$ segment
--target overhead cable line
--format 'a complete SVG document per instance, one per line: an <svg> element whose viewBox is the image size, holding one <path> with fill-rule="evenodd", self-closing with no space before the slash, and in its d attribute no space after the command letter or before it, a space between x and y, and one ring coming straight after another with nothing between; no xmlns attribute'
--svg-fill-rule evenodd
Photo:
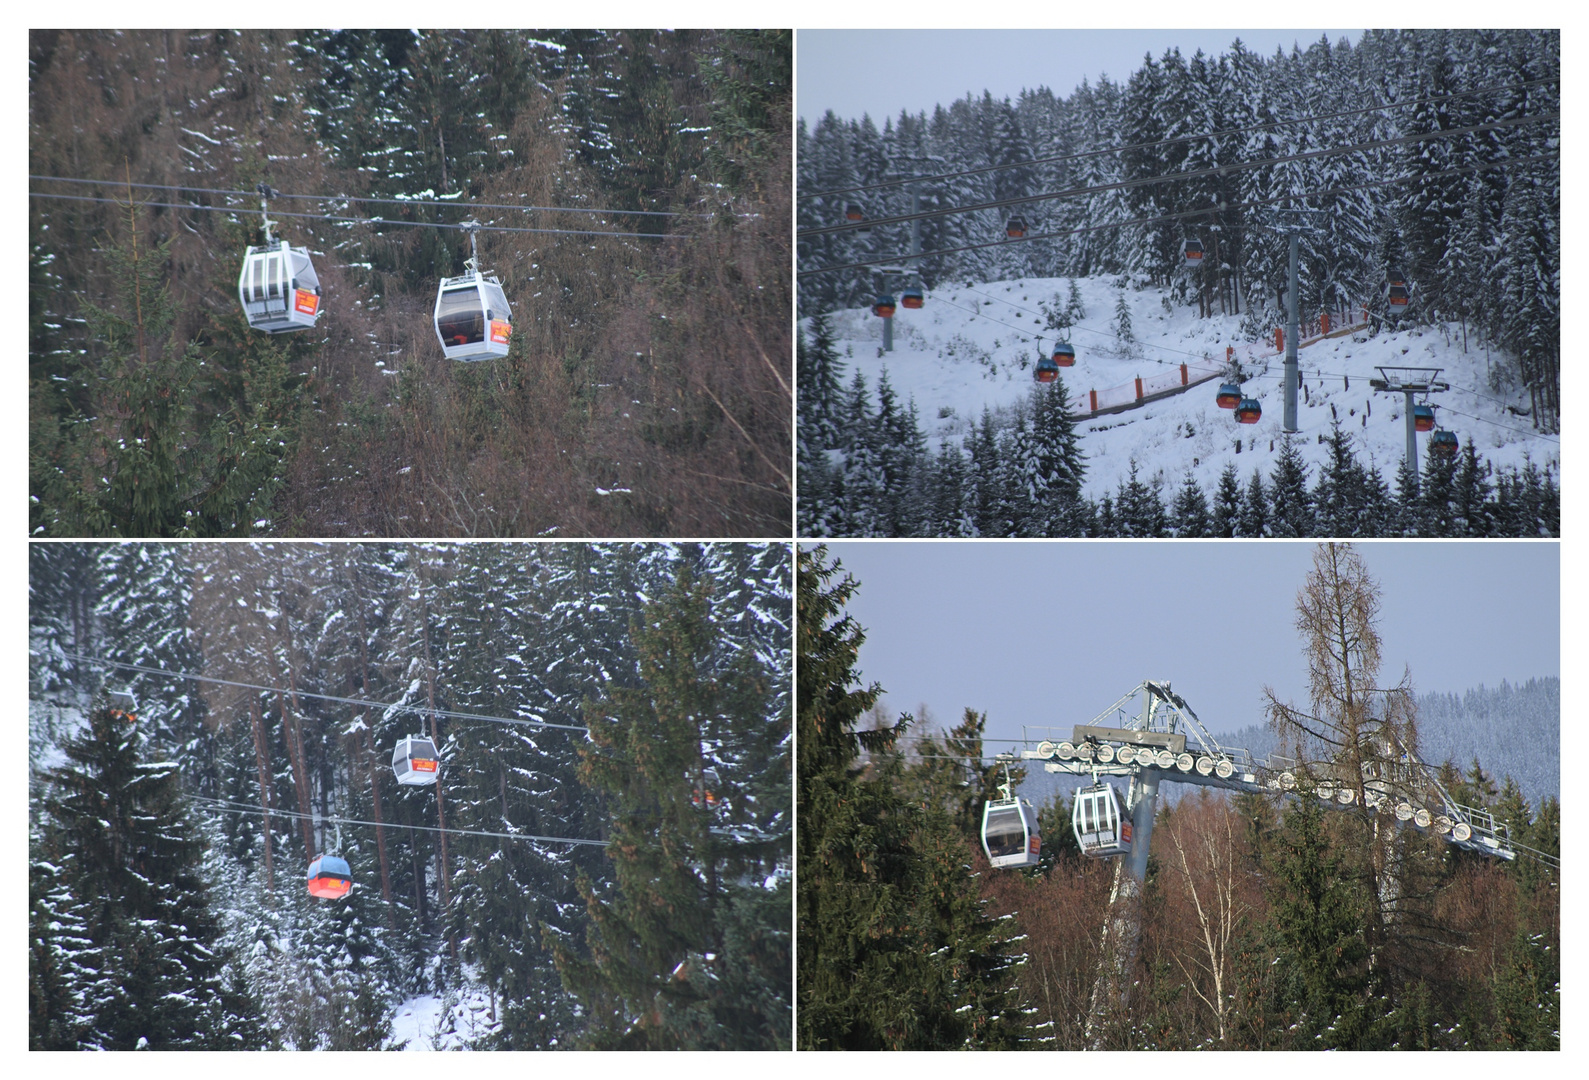
<svg viewBox="0 0 1589 1080"><path fill-rule="evenodd" d="M382 702L244 682L123 662L64 651L56 654L92 666L106 667L178 679L185 679L278 694L289 694L301 697L387 711L406 711L458 720L476 721L583 732L590 731L586 726L559 724L537 719L512 718L444 709L433 709L423 705Z"/></svg>
<svg viewBox="0 0 1589 1080"><path fill-rule="evenodd" d="M293 217L363 225L425 227L455 230L462 226L448 223L408 221L382 217L370 218L349 217L286 211L271 209L271 217ZM536 233L629 238L664 239L680 239L685 237L675 234L637 233L594 230L582 230L478 225L479 232ZM148 201L131 204L138 206L150 206L183 210L198 210L240 215L257 214L258 209L206 206L189 203L178 204ZM50 199L112 204L123 206L129 205L126 200L29 191L29 197Z"/></svg>
<svg viewBox="0 0 1589 1080"><path fill-rule="evenodd" d="M862 229L867 229L931 218L1089 195L1150 185L1224 176L1248 170L1353 153L1359 153L1413 143L1560 119L1558 113L1552 113L1494 121L1483 124L1313 150L1272 158L1214 166L1182 172L1132 178L1114 182L1034 195L1020 196L963 206L939 208L886 218L849 222L805 230L796 234L796 240ZM1211 206L1200 213L1209 214L1220 208Z"/></svg>
<svg viewBox="0 0 1589 1080"><path fill-rule="evenodd" d="M1061 239L1093 232L1140 225L1148 225L1204 217L1212 212L1211 207L1172 214L1165 214L1047 233L1029 234L1023 238L980 242L953 248L944 248L912 254L898 254L876 259L797 271L797 277L876 266L889 266L904 261L1051 239ZM1529 158L1497 160L1474 166L1459 167L1416 176L1406 175L1394 178L1313 191L1291 193L1226 205L1221 211L1248 209L1291 200L1307 200L1413 181L1422 181L1553 159L1547 155Z"/></svg>
<svg viewBox="0 0 1589 1080"><path fill-rule="evenodd" d="M416 198L404 199L367 196L286 194L273 191L271 198L329 201L334 202L360 202L402 205L436 205L471 209L498 209L595 214L663 216L712 216L700 213L558 207L517 204L488 204L439 198L433 199ZM47 176L29 175L29 181L44 181L215 194L250 199L255 197L255 192L229 189L214 189L178 184L160 184Z"/></svg>
<svg viewBox="0 0 1589 1080"><path fill-rule="evenodd" d="M1559 77L1554 76L1512 84L1504 84L1475 90L1404 101L1295 119L1229 128L1207 133L1168 138L1091 151L1058 155L935 175L899 178L871 184L798 195L798 198L816 198L884 189L907 183L929 183L1004 170L1070 161L1078 161L1106 155L1150 149L1186 142L1322 121L1416 105L1427 104L1510 89L1514 90L1539 85L1559 82Z"/></svg>
<svg viewBox="0 0 1589 1080"><path fill-rule="evenodd" d="M606 847L607 841L476 830L450 829L388 821L379 822L341 817L320 816L284 809L266 809L250 804L242 804L190 794L187 799L196 804L208 806L219 812L275 817L315 823L343 824L424 831L459 836L473 836Z"/></svg>

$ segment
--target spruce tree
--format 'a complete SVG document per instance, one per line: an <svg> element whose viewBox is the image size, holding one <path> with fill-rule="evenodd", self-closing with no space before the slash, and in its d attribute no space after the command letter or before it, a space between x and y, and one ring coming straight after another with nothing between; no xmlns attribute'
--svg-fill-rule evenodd
<svg viewBox="0 0 1589 1080"><path fill-rule="evenodd" d="M1218 480L1210 525L1214 537L1230 539L1240 534L1241 494L1237 471L1234 463L1227 463Z"/></svg>
<svg viewBox="0 0 1589 1080"><path fill-rule="evenodd" d="M641 1049L777 1049L789 1046L788 882L773 873L776 851L770 850L755 811L759 799L775 795L751 767L777 758L763 736L781 721L770 706L775 690L770 671L753 651L732 647L710 615L711 578L699 575L687 557L671 587L643 609L633 631L641 684L612 690L587 708L593 747L583 752L582 781L609 799L612 888L599 889L586 877L579 884L590 914L588 961L562 945L555 947L559 971L590 1017L586 1040L593 1047Z"/></svg>
<svg viewBox="0 0 1589 1080"><path fill-rule="evenodd" d="M888 729L859 730L881 691L876 685L860 689L854 661L865 632L842 609L857 585L848 576L830 585L842 568L821 547L799 553L797 593L798 841L798 1048L803 1049L947 1049L1012 1046L1024 1039L1006 930L985 915L968 864L969 848L945 808L914 804L900 795L901 758L891 750L911 721L907 716Z"/></svg>
<svg viewBox="0 0 1589 1080"><path fill-rule="evenodd" d="M63 747L66 763L51 772L43 847L52 863L68 869L61 882L80 902L81 932L99 956L92 985L82 987L80 1047L107 1049L250 1049L264 1045L254 1004L238 994L227 972L232 961L220 945L222 932L199 869L203 843L185 814L180 776L172 762L144 763L139 721L129 713L105 706L92 711L86 732Z"/></svg>
<svg viewBox="0 0 1589 1080"><path fill-rule="evenodd" d="M1280 452L1270 477L1269 492L1271 503L1269 519L1269 535L1280 537L1305 537L1315 535L1315 520L1307 485L1306 466L1291 436L1286 434L1282 436Z"/></svg>
<svg viewBox="0 0 1589 1080"><path fill-rule="evenodd" d="M1184 538L1198 538L1210 536L1213 524L1210 518L1206 499L1192 472L1188 470L1183 485L1176 495L1172 511L1175 524L1175 535Z"/></svg>

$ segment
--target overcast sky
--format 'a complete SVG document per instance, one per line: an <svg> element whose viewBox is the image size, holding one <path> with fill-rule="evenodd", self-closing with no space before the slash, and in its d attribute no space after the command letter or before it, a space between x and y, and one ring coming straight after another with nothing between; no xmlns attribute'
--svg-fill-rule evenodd
<svg viewBox="0 0 1589 1080"><path fill-rule="evenodd" d="M987 712L989 737L1020 738L1022 724L1070 727L1090 720L1144 679L1168 681L1214 734L1262 723L1262 688L1267 682L1284 698L1306 705L1306 673L1295 621L1295 599L1312 564L1313 542L833 542L828 547L861 586L847 609L868 633L858 663L864 681L882 683L891 713L929 707L935 726L952 727L967 705ZM1560 549L1556 543L1366 542L1358 546L1381 591L1382 684L1396 681L1407 665L1417 691L1453 691L1560 674Z"/></svg>
<svg viewBox="0 0 1589 1080"><path fill-rule="evenodd" d="M880 130L885 118L897 118L902 109L931 114L935 106L988 90L996 99L1015 98L1021 90L1047 86L1059 96L1068 96L1084 78L1095 83L1101 73L1120 83L1141 65L1146 52L1158 58L1174 46L1189 60L1199 48L1212 57L1226 51L1237 36L1250 51L1271 56L1277 48L1307 47L1327 33L1332 44L1345 36L1355 45L1361 38L1361 30L1308 30L1190 29L1182 30L798 30L796 38L797 112L811 128L828 109L847 120L869 114Z"/></svg>

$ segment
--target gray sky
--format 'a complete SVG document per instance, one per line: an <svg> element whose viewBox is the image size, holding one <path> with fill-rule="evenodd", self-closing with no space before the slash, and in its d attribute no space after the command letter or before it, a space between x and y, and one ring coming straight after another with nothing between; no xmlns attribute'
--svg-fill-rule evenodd
<svg viewBox="0 0 1589 1080"><path fill-rule="evenodd" d="M1306 704L1306 671L1295 623L1295 599L1312 564L1313 542L833 542L828 548L861 585L847 609L868 633L858 663L864 682L881 682L891 714L928 704L935 726L951 727L967 705L987 712L990 737L1020 738L1022 724L1068 726L1086 722L1144 679L1167 680L1215 734L1262 722L1261 695L1265 683L1300 705ZM1368 542L1357 546L1381 590L1382 683L1395 682L1408 664L1416 691L1457 691L1560 674L1560 549L1556 543Z"/></svg>
<svg viewBox="0 0 1589 1080"><path fill-rule="evenodd" d="M1361 30L1308 30L1186 29L1174 30L799 30L796 37L797 113L811 128L828 109L844 119L859 119L864 112L882 129L884 118L897 118L902 108L916 114L987 89L996 99L1015 98L1021 90L1046 85L1060 96L1068 96L1084 77L1095 83L1102 72L1121 83L1141 65L1145 52L1158 58L1174 46L1189 60L1200 47L1207 55L1218 56L1239 36L1248 50L1268 56L1279 46L1289 51L1295 43L1305 49L1327 32L1332 43L1346 37L1355 45L1361 38Z"/></svg>

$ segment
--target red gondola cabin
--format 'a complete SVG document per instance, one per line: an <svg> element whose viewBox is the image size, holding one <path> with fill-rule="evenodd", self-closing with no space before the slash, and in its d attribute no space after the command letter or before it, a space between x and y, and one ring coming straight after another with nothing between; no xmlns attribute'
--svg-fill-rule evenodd
<svg viewBox="0 0 1589 1080"><path fill-rule="evenodd" d="M1240 403L1242 396L1240 386L1234 383L1225 383L1220 386L1216 399L1217 405L1221 408L1235 410Z"/></svg>
<svg viewBox="0 0 1589 1080"><path fill-rule="evenodd" d="M1236 419L1242 424L1256 424L1261 417L1261 405L1255 398L1243 398L1236 407Z"/></svg>
<svg viewBox="0 0 1589 1080"><path fill-rule="evenodd" d="M1060 342L1055 345L1052 358L1055 364L1060 367L1072 367L1075 363L1075 350L1068 342Z"/></svg>
<svg viewBox="0 0 1589 1080"><path fill-rule="evenodd" d="M890 318L895 314L896 306L894 297L889 294L879 294L876 299L873 308L874 315L884 318Z"/></svg>
<svg viewBox="0 0 1589 1080"><path fill-rule="evenodd" d="M330 899L338 899L346 895L351 889L351 871L348 863L340 857L329 855L320 855L315 858L308 868L308 891L312 896Z"/></svg>

